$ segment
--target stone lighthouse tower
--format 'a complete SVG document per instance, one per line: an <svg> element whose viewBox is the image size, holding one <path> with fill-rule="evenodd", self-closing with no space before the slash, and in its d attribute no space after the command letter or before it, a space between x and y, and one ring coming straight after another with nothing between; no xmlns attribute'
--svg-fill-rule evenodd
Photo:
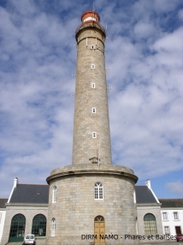
<svg viewBox="0 0 183 245"><path fill-rule="evenodd" d="M76 85L75 102L74 132L73 153L73 164L99 163L100 164L111 164L111 159L110 136L109 127L108 104L107 95L106 76L105 63L104 42L106 37L104 28L99 24L100 18L96 12L88 11L81 16L82 23L76 31L76 39L78 48L77 59Z"/></svg>
<svg viewBox="0 0 183 245"><path fill-rule="evenodd" d="M77 55L76 88L75 93L75 106L72 165L67 166L53 170L47 180L50 187L49 194L49 202L46 245L78 245L82 244L86 245L103 244L126 244L133 243L124 239L125 234L136 235L136 209L134 201L134 188L137 178L131 169L122 166L112 165L111 160L110 132L109 125L108 106L105 63L105 46L104 44L106 35L104 29L100 23L100 16L94 11L87 11L81 17L82 24L76 29Z"/></svg>

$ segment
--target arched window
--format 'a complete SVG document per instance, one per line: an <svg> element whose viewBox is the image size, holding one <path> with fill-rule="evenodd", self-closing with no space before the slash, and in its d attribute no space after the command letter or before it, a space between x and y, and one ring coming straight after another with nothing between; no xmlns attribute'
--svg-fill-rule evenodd
<svg viewBox="0 0 183 245"><path fill-rule="evenodd" d="M157 232L156 219L154 215L150 213L147 213L144 217L144 229L145 235L157 234Z"/></svg>
<svg viewBox="0 0 183 245"><path fill-rule="evenodd" d="M103 187L101 182L96 182L95 185L95 200L102 200L103 198Z"/></svg>
<svg viewBox="0 0 183 245"><path fill-rule="evenodd" d="M21 214L18 214L16 215L12 218L11 225L10 233L9 242L19 242L23 241L25 230L25 225L26 221L25 216Z"/></svg>
<svg viewBox="0 0 183 245"><path fill-rule="evenodd" d="M105 222L105 220L103 216L99 215L95 217L94 221L97 222Z"/></svg>
<svg viewBox="0 0 183 245"><path fill-rule="evenodd" d="M57 199L57 187L55 186L53 187L52 198L52 203L56 203Z"/></svg>
<svg viewBox="0 0 183 245"><path fill-rule="evenodd" d="M91 64L91 68L94 69L95 69L95 64Z"/></svg>
<svg viewBox="0 0 183 245"><path fill-rule="evenodd" d="M43 215L41 214L36 215L33 219L32 230L32 234L34 234L36 236L45 236L46 234L46 217Z"/></svg>
<svg viewBox="0 0 183 245"><path fill-rule="evenodd" d="M52 218L51 225L51 236L55 236L56 232L56 222L55 218Z"/></svg>

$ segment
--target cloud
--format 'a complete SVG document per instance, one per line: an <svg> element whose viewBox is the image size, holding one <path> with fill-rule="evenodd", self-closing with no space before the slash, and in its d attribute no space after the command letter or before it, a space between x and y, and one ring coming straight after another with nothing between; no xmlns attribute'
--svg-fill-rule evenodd
<svg viewBox="0 0 183 245"><path fill-rule="evenodd" d="M183 21L183 10L181 9L180 11L179 9L178 16L180 19L181 20Z"/></svg>
<svg viewBox="0 0 183 245"><path fill-rule="evenodd" d="M154 26L148 23L140 22L138 22L134 27L134 31L136 35L140 38L147 38L152 35L152 32L153 34L155 30Z"/></svg>
<svg viewBox="0 0 183 245"><path fill-rule="evenodd" d="M179 180L175 182L170 182L166 184L166 188L168 188L171 193L175 194L179 194L183 195L183 182L180 180Z"/></svg>
<svg viewBox="0 0 183 245"><path fill-rule="evenodd" d="M174 170L180 170L183 166L181 153L182 140L179 136L182 131L181 114L182 94L181 96L182 80L182 31L180 27L171 32L162 32L161 26L157 19L150 19L151 6L144 6L138 1L139 5L137 9L137 3L132 7L136 9L135 16L141 12L143 17L134 25L135 34L139 34L136 38L131 39L131 33L127 33L125 37L119 37L109 44L108 59L112 66L108 73L109 81L109 86L114 87L109 92L110 104L109 102L110 112L112 138L113 158L115 163L129 166L134 169L137 175L142 179L144 175L149 178L163 175ZM146 43L141 42L140 38L147 37ZM145 7L147 11L143 11Z"/></svg>
<svg viewBox="0 0 183 245"><path fill-rule="evenodd" d="M176 52L176 54L183 50L183 45L181 41L183 37L183 27L179 28L172 33L168 33L164 34L165 35L154 43L154 49L159 52L163 51L169 53Z"/></svg>

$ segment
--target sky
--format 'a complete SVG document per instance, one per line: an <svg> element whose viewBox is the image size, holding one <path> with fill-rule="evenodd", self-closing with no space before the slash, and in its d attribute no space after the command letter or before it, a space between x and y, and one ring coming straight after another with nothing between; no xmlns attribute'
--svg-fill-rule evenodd
<svg viewBox="0 0 183 245"><path fill-rule="evenodd" d="M81 23L80 18L83 12L93 9L98 12L101 18L101 24L106 28L107 36L105 44L105 52L109 106L111 141L113 163L131 168L139 178L137 185L144 185L146 180L150 178L152 188L158 198L183 198L183 40L183 0L114 0L78 1L60 0L0 0L0 143L0 198L8 197L12 188L14 178L18 177L20 183L46 184L46 179L53 169L72 164L72 148L75 78L76 66L76 51L75 30Z"/></svg>

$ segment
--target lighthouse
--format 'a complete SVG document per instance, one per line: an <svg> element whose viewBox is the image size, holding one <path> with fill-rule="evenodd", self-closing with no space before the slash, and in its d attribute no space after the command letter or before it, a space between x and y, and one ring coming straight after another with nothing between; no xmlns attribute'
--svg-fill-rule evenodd
<svg viewBox="0 0 183 245"><path fill-rule="evenodd" d="M86 11L81 17L82 24L76 29L77 55L76 86L75 95L74 133L73 142L73 164L85 164L89 163L104 164L111 164L110 130L109 129L108 103L107 94L105 60L105 46L104 44L106 36L105 30L100 24L100 17L95 11Z"/></svg>
<svg viewBox="0 0 183 245"><path fill-rule="evenodd" d="M105 42L106 34L105 30L100 23L100 17L98 13L92 10L82 13L80 26L76 30L75 35L77 46L76 84L75 93L74 125L73 142L72 164L55 169L51 172L47 179L49 186L49 202L46 241L46 245L78 245L82 244L86 245L103 244L132 244L134 241L124 241L125 234L136 235L136 207L134 201L134 186L138 179L132 170L124 166L113 165L111 158L111 149L108 104L106 79L105 56Z"/></svg>

